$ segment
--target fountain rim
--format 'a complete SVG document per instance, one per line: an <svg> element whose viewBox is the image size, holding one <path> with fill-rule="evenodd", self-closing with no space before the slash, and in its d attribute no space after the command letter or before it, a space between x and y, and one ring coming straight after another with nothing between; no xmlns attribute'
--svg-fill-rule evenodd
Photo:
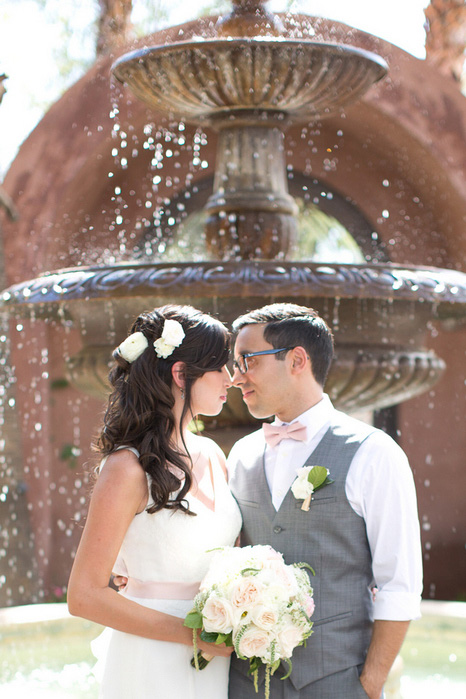
<svg viewBox="0 0 466 699"><path fill-rule="evenodd" d="M214 49L218 51L222 49L229 50L250 46L260 46L264 47L277 46L283 48L301 48L311 52L329 50L337 54L363 59L371 63L374 67L378 67L379 73L372 82L376 83L387 75L389 67L386 61L379 55L374 52L348 44L339 44L330 42L310 40L303 38L297 39L285 37L257 36L258 37L224 38L215 38L211 39L200 37L196 40L182 41L148 46L124 53L115 60L111 66L111 73L123 85L128 84L124 77L118 76L118 69L130 63L139 63L144 59L162 54L166 55L178 53L189 50Z"/></svg>
<svg viewBox="0 0 466 699"><path fill-rule="evenodd" d="M150 263L122 262L109 265L80 266L44 273L36 278L12 285L0 293L0 307L6 310L21 307L102 299L136 298L190 293L195 289L197 297L215 297L219 298L255 296L270 297L344 298L376 299L394 301L431 302L444 308L463 305L466 315L466 274L450 269L390 263L342 263L279 261L245 261L239 265L236 261L170 262L154 262Z"/></svg>
<svg viewBox="0 0 466 699"><path fill-rule="evenodd" d="M225 48L229 49L251 45L265 46L274 45L287 48L298 47L315 50L330 49L338 53L363 58L377 65L381 70L380 77L376 78L375 82L383 78L388 71L388 64L382 57L374 52L348 44L341 44L330 42L310 40L303 38L297 39L285 37L262 36L254 37L237 37L215 38L211 39L200 37L196 40L181 41L145 47L124 53L115 60L111 67L111 73L124 85L126 80L120 78L115 71L121 66L135 60L139 60L152 55L181 52L189 49L216 48L214 49Z"/></svg>

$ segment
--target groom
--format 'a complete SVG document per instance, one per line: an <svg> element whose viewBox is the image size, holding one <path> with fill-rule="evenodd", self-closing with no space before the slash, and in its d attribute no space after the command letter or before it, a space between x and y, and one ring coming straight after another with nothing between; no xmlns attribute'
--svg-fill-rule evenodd
<svg viewBox="0 0 466 699"><path fill-rule="evenodd" d="M273 423L239 441L229 454L230 485L243 514L242 545L267 544L282 552L287 563L307 561L317 573L311 578L316 606L313 633L306 646L294 650L292 677L281 682L281 667L272 678L270 699L379 699L386 678L405 636L410 620L418 617L422 584L420 538L413 478L405 454L387 434L336 411L322 390L333 355L333 337L325 322L311 309L289 304L273 304L239 317L233 325L236 336L234 385L240 388L249 411L256 418L276 417ZM305 465L326 466L332 481L314 493L308 512L300 508L304 501L296 499L290 489L299 468ZM230 680L230 699L252 699L256 697L252 678L247 675L248 663L232 657Z"/></svg>

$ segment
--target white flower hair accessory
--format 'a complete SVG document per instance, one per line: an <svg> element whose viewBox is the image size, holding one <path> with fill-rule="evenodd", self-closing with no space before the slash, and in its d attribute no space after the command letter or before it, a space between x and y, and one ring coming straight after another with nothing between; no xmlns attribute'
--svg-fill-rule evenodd
<svg viewBox="0 0 466 699"><path fill-rule="evenodd" d="M163 329L161 337L153 343L158 358L166 358L171 355L176 347L180 346L185 336L185 333L180 323L175 320L166 320Z"/></svg>
<svg viewBox="0 0 466 699"><path fill-rule="evenodd" d="M144 351L149 345L148 340L142 332L138 331L129 336L119 345L118 350L119 354L130 364L136 360Z"/></svg>
<svg viewBox="0 0 466 699"><path fill-rule="evenodd" d="M297 470L298 475L291 487L291 491L296 499L304 501L301 508L304 511L308 511L310 506L312 495L318 489L334 482L329 478L330 472L327 468L320 466L305 466Z"/></svg>

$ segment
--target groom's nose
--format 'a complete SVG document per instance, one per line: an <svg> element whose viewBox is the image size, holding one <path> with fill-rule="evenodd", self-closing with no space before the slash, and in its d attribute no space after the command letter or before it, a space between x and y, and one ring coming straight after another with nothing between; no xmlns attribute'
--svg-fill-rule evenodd
<svg viewBox="0 0 466 699"><path fill-rule="evenodd" d="M233 367L232 380L232 385L235 386L239 386L244 379L244 375L240 373L239 369L237 367Z"/></svg>

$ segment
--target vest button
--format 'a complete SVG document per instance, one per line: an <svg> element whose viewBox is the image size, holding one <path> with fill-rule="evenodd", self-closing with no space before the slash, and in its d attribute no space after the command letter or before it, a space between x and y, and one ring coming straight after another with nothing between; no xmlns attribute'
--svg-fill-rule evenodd
<svg viewBox="0 0 466 699"><path fill-rule="evenodd" d="M273 532L277 534L281 532L282 531L282 527L277 525L277 526L274 527Z"/></svg>

